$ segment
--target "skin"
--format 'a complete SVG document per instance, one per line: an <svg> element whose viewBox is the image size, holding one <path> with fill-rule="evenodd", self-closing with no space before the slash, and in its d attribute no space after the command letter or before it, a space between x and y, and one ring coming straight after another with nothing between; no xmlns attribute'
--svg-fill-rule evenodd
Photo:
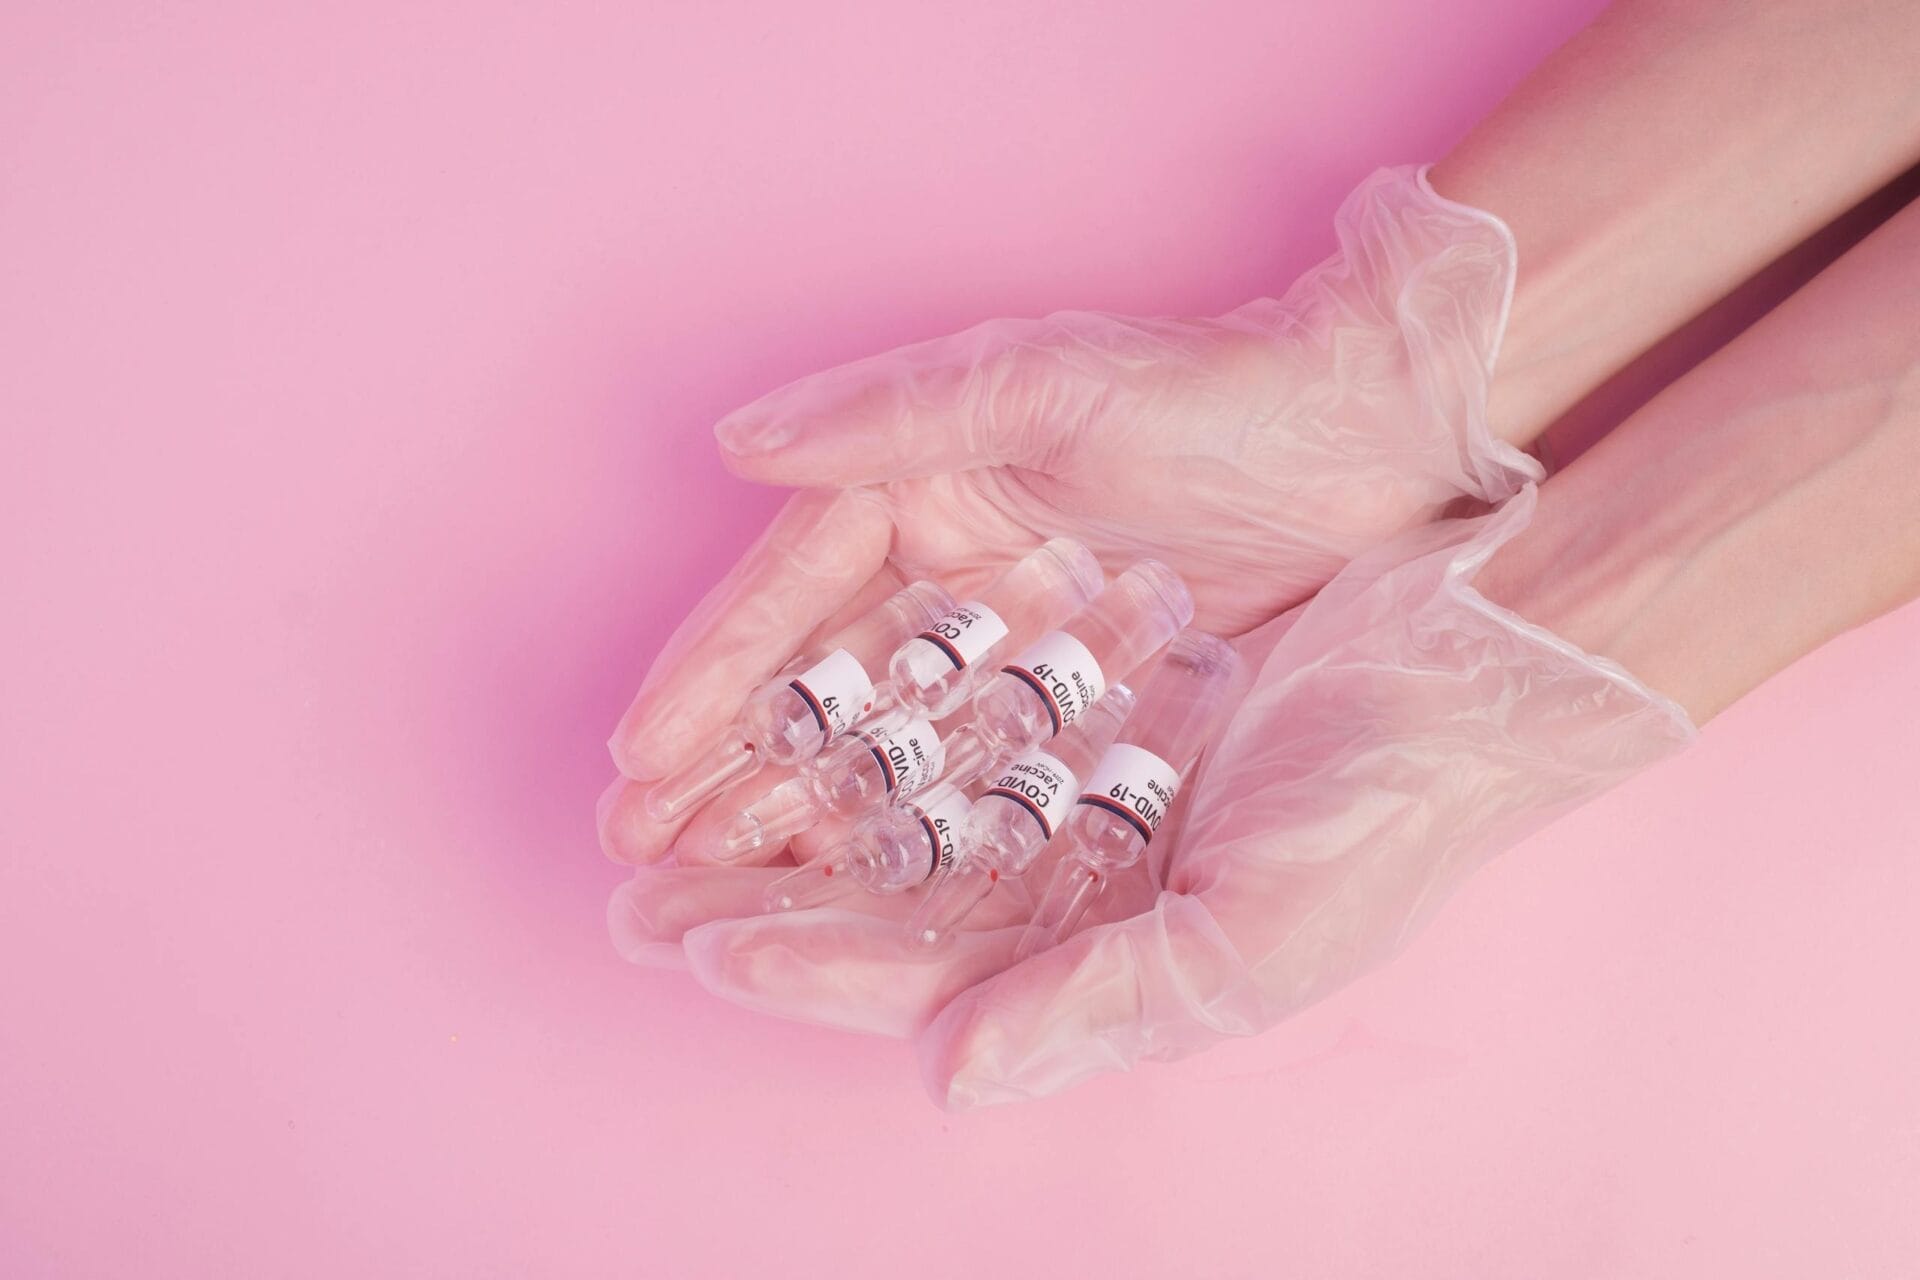
<svg viewBox="0 0 1920 1280"><path fill-rule="evenodd" d="M1666 705L1537 655L1567 640L1616 660L1705 720L1804 652L1920 593L1920 325L1920 205L1891 219L1754 328L1632 415L1611 438L1542 488L1529 522L1473 576L1478 591L1558 637L1546 645L1475 645L1487 627L1471 607L1407 632L1393 660L1334 646L1256 720L1258 764L1234 771L1163 836L1170 861L1157 882L1120 887L1120 914L1048 951L1010 966L1010 932L981 922L938 953L904 947L897 916L912 903L856 896L833 916L758 915L707 883L639 876L625 898L652 944L671 928L698 979L731 1001L787 1016L903 1036L919 1035L928 1081L944 1105L965 1107L1038 1096L1141 1058L1190 1052L1221 1034L1246 1034L1331 991L1394 950L1420 909L1491 851L1489 832L1620 779L1684 744L1691 733ZM1360 595L1343 627L1398 627ZM1219 760L1251 746L1245 734Z"/></svg>
<svg viewBox="0 0 1920 1280"><path fill-rule="evenodd" d="M1594 387L1776 259L1920 160L1920 6L1905 0L1758 0L1711 4L1695 0L1621 0L1542 64L1432 171L1437 191L1502 216L1517 238L1520 265L1509 328L1496 371L1491 410L1496 431L1515 442L1531 441Z"/></svg>
<svg viewBox="0 0 1920 1280"><path fill-rule="evenodd" d="M1752 328L1634 412L1599 445L1541 487L1531 523L1494 553L1473 584L1486 597L1584 650L1611 658L1703 722L1825 640L1920 594L1920 202L1894 216ZM1501 215L1520 246L1510 330L1490 393L1494 430L1521 443L1777 257L1920 158L1920 6L1845 3L1689 6L1628 0L1546 65L1431 175L1440 192ZM636 877L615 901L614 933L630 956L687 962L704 984L747 1007L894 1035L925 1033L922 1061L937 1098L960 1107L1051 1092L1089 1073L1252 1028L1349 979L1409 918L1395 890L1426 896L1440 881L1403 865L1424 857L1476 752L1469 745L1409 788L1382 821L1390 784L1343 797L1323 740L1300 757L1314 782L1285 797L1304 825L1286 828L1286 805L1251 822L1251 835L1288 848L1184 864L1175 829L1172 873L1117 903L1114 922L1009 968L1009 929L963 931L944 952L903 952L897 917L911 900L858 898L850 912L759 915L755 901L767 872L682 866ZM1449 713L1442 679L1439 709L1377 667L1321 708L1330 721L1401 747L1447 719L1475 723L1487 695L1468 689ZM864 507L844 520L795 527L779 541L790 571L820 575L808 549L846 527L873 538L880 518ZM1315 842L1316 809L1347 801L1362 839ZM644 861L668 846L658 833L622 844L602 823L610 854ZM1001 893L982 925L1016 923L1027 905ZM727 634L724 615L693 629L691 644ZM1203 824L1247 797L1173 817ZM631 812L632 783L610 791L609 813ZM1486 785L1499 804L1526 802L1497 777ZM676 660L654 677L690 690ZM1294 723L1315 713L1308 698L1288 705ZM624 728L660 716L641 701ZM1248 986L1247 956L1260 956L1261 980Z"/></svg>
<svg viewBox="0 0 1920 1280"><path fill-rule="evenodd" d="M1920 7L1905 0L1804 0L1714 4L1624 0L1543 64L1431 173L1437 192L1501 217L1516 237L1520 269L1489 399L1494 431L1516 444L1534 441L1559 415L1740 284L1920 158ZM1183 547L1180 521L1135 525L1140 503L1104 508L1125 478L1098 473L1099 447L1079 456L1058 421L1080 411L1042 385L1025 398L1048 412L1032 423L1001 412L905 425L887 419L884 398L854 399L772 424L732 418L717 432L727 464L744 477L817 489L801 493L663 652L608 745L623 774L601 802L602 847L618 862L653 863L673 851L683 826L652 822L641 803L647 781L675 769L721 734L745 690L842 617L886 595L910 572L931 572L962 593L1050 534L1083 535L1111 572L1145 550L1169 560L1194 586L1198 625L1233 635L1260 624L1302 598L1301 588L1261 593L1258 565L1220 561L1218 536ZM1628 626L1626 600L1602 593L1600 578L1648 581L1683 553L1708 577L1714 517L1700 512L1694 543L1658 546L1625 498L1609 510L1621 539L1608 558L1594 548L1556 577L1550 538L1581 539L1581 521L1608 503L1604 474L1632 477L1641 513L1671 499L1655 478L1679 484L1678 455L1703 446L1681 425L1659 432L1637 426L1546 487L1537 529L1500 559L1501 589L1522 612L1623 663L1703 717L1774 669L1898 595L1870 585L1796 602L1823 615L1746 630L1691 641L1694 660L1725 662L1718 681L1688 670L1681 618L1653 613ZM1803 478L1795 511L1816 524L1813 469L1833 461L1812 441L1719 461L1736 484L1740 465ZM1215 364L1258 360L1259 343L1222 339L1203 325L1196 340ZM1045 368L1016 361L986 383L1014 387ZM1127 421L1126 359L1115 361L1113 408ZM1844 548L1854 557L1882 545L1884 519ZM1327 494L1328 511L1343 512L1356 495ZM1887 579L1899 578L1900 551L1889 544ZM682 842L682 859L703 857L695 840ZM1749 510L1748 522L1790 516ZM1153 474L1184 461L1173 451Z"/></svg>
<svg viewBox="0 0 1920 1280"><path fill-rule="evenodd" d="M1920 594L1920 206L1907 207L1761 321L1659 396L1542 489L1536 522L1491 559L1478 584L1488 597L1588 650L1610 657L1682 704L1700 724L1821 643Z"/></svg>

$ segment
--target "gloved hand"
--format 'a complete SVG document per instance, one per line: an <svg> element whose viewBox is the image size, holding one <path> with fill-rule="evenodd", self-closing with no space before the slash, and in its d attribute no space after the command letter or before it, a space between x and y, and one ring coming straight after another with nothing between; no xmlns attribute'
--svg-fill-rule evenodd
<svg viewBox="0 0 1920 1280"><path fill-rule="evenodd" d="M1139 876L1109 905L1108 918L1054 949L1007 968L1025 898L1010 893L991 918L943 952L918 953L897 921L912 903L851 897L842 906L773 917L721 918L744 907L708 885L656 881L644 872L614 901L615 935L626 951L679 930L691 969L713 991L753 1008L872 1031L920 1035L926 1073L936 1098L956 1108L1046 1095L1100 1072L1191 1053L1224 1036L1254 1034L1338 987L1397 949L1467 873L1532 830L1690 741L1693 732L1684 711L1617 668L1488 602L1470 584L1491 553L1529 520L1535 495L1529 487L1491 516L1434 523L1356 560L1304 607L1242 642L1252 686L1150 849L1163 890Z"/></svg>
<svg viewBox="0 0 1920 1280"><path fill-rule="evenodd" d="M801 380L729 416L715 429L729 467L746 478L805 488L668 644L609 745L624 776L640 781L663 777L712 744L752 689L804 644L913 577L934 577L962 597L1049 536L1084 541L1111 572L1143 554L1171 564L1193 590L1196 627L1232 636L1269 620L1312 593L1350 558L1464 495L1494 501L1539 472L1533 461L1488 433L1484 406L1516 263L1510 234L1495 217L1439 198L1416 169L1377 172L1348 197L1335 219L1340 249L1277 300L1258 300L1216 320L1133 319L1069 312L1034 321L998 321ZM602 843L616 860L644 864L664 857L680 826L648 819L638 785L616 785L601 804ZM737 809L746 791L714 802Z"/></svg>

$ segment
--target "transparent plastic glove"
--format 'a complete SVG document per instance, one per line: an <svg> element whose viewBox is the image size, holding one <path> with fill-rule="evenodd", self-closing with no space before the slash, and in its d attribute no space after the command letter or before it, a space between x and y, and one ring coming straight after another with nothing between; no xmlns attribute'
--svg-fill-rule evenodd
<svg viewBox="0 0 1920 1280"><path fill-rule="evenodd" d="M1538 467L1488 432L1484 404L1515 270L1512 237L1495 217L1437 197L1419 170L1396 168L1366 179L1337 213L1338 251L1276 300L1262 299L1217 319L1128 319L1082 312L995 322L803 379L732 414L715 428L727 465L747 479L806 488L675 635L609 744L622 773L640 781L664 776L708 746L753 689L857 595L876 600L912 577L932 577L960 598L1049 537L1067 535L1086 543L1111 573L1144 554L1166 561L1192 588L1196 627L1236 636L1305 598L1352 557L1464 495L1497 500ZM673 838L672 826L607 843L621 861L657 861Z"/></svg>
<svg viewBox="0 0 1920 1280"><path fill-rule="evenodd" d="M1254 1034L1340 986L1396 951L1470 871L1527 834L1688 743L1695 732L1682 709L1620 669L1489 603L1470 583L1490 553L1530 519L1535 493L1529 488L1491 517L1434 525L1355 563L1312 602L1261 662L1252 687L1197 786L1163 892L1147 913L1079 936L970 990L940 1013L922 1042L929 1084L947 1105L966 1106L1044 1096L1101 1072L1187 1055L1224 1036Z"/></svg>
<svg viewBox="0 0 1920 1280"><path fill-rule="evenodd" d="M1397 950L1466 874L1521 837L1691 740L1684 712L1625 673L1484 600L1470 582L1492 551L1528 521L1535 496L1530 487L1492 516L1432 524L1354 562L1304 608L1243 641L1251 688L1150 850L1162 886L1135 884L1130 915L1088 928L1058 947L1009 968L1014 929L992 926L936 959L917 954L891 922L844 913L808 913L776 920L715 920L683 935L689 967L715 992L752 1008L872 1031L921 1033L923 1063L935 1097L958 1108L1048 1095L1095 1074L1192 1053L1224 1036L1254 1034L1345 983Z"/></svg>

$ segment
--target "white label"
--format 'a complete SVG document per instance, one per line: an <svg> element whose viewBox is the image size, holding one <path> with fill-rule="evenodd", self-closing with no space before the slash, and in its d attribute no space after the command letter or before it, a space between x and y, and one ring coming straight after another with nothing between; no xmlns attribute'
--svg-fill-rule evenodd
<svg viewBox="0 0 1920 1280"><path fill-rule="evenodd" d="M903 798L915 794L937 779L944 768L944 746L936 729L927 719L915 719L890 732L862 731L859 735L882 770L886 793Z"/></svg>
<svg viewBox="0 0 1920 1280"><path fill-rule="evenodd" d="M837 650L790 681L789 686L803 698L822 731L824 741L840 735L872 710L874 686L860 662L845 650Z"/></svg>
<svg viewBox="0 0 1920 1280"><path fill-rule="evenodd" d="M1080 796L1080 784L1073 772L1058 758L1045 751L1034 751L1018 757L1003 768L991 787L982 797L997 796L1016 804L1037 822L1045 839L1051 839L1061 815Z"/></svg>
<svg viewBox="0 0 1920 1280"><path fill-rule="evenodd" d="M1127 820L1144 839L1150 841L1177 793L1180 785L1180 773L1156 754L1131 744L1116 743L1106 752L1088 780L1078 803L1111 812Z"/></svg>
<svg viewBox="0 0 1920 1280"><path fill-rule="evenodd" d="M1093 655L1081 642L1064 632L1055 631L1037 641L1003 670L1026 683L1041 697L1053 722L1053 730L1056 734L1072 723L1106 692L1105 677Z"/></svg>
<svg viewBox="0 0 1920 1280"><path fill-rule="evenodd" d="M957 670L963 670L976 661L991 647L1008 634L1007 626L997 613L983 603L971 601L956 606L916 638L928 642L943 653Z"/></svg>
<svg viewBox="0 0 1920 1280"><path fill-rule="evenodd" d="M972 807L972 801L960 790L943 788L946 794L920 810L920 821L929 841L930 857L928 879L932 878L950 867L954 860L956 840Z"/></svg>

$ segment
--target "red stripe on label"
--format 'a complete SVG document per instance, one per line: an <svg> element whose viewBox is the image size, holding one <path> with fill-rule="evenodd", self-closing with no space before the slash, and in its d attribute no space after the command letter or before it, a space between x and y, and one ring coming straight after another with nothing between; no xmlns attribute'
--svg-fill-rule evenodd
<svg viewBox="0 0 1920 1280"><path fill-rule="evenodd" d="M790 681L789 687L801 696L816 720L822 732L830 738L832 734L832 728L822 705L807 687L799 680Z"/></svg>
<svg viewBox="0 0 1920 1280"><path fill-rule="evenodd" d="M928 878L932 878L940 870L942 859L942 850L943 844L937 828L930 817L922 815L920 821L929 841L931 856Z"/></svg>
<svg viewBox="0 0 1920 1280"><path fill-rule="evenodd" d="M898 776L888 756L872 738L868 737L869 751L883 771L885 789L889 794L898 788Z"/></svg>
<svg viewBox="0 0 1920 1280"><path fill-rule="evenodd" d="M931 643L938 647L949 660L956 669L964 669L967 664L957 650L946 638L929 631L921 633L917 638Z"/></svg>
<svg viewBox="0 0 1920 1280"><path fill-rule="evenodd" d="M1153 834L1153 829L1147 825L1143 818L1132 810L1105 796L1082 796L1077 803L1103 808L1127 820L1145 840L1151 841Z"/></svg>
<svg viewBox="0 0 1920 1280"><path fill-rule="evenodd" d="M1051 720L1054 734L1058 734L1064 725L1061 709L1048 686L1031 672L1017 666L1007 666L1004 671L1022 680L1040 696Z"/></svg>
<svg viewBox="0 0 1920 1280"><path fill-rule="evenodd" d="M984 796L998 796L1006 798L1020 805L1037 822L1045 839L1052 839L1053 829L1044 812L1029 796L1017 791L1000 788L995 788L988 791Z"/></svg>

